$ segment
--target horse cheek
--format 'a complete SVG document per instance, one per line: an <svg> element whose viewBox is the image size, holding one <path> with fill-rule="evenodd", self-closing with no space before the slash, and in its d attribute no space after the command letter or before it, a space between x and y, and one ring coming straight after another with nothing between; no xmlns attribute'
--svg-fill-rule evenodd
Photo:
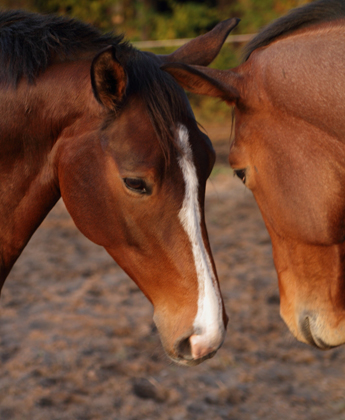
<svg viewBox="0 0 345 420"><path fill-rule="evenodd" d="M63 164L63 170L59 170L59 179L61 195L68 211L79 230L89 239L93 242L104 247L114 247L115 243L121 239L120 221L121 215L116 213L120 210L114 189L115 185L110 185L109 178L107 174L104 157L99 156L95 153L90 153L86 160L84 156L77 156Z"/></svg>

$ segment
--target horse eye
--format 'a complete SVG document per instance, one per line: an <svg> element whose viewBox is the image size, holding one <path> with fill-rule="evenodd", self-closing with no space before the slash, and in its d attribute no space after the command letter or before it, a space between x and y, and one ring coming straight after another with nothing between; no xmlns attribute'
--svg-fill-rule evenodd
<svg viewBox="0 0 345 420"><path fill-rule="evenodd" d="M137 178L123 178L124 182L127 188L138 193L139 193L143 194L147 192L147 189L146 184L143 179Z"/></svg>
<svg viewBox="0 0 345 420"><path fill-rule="evenodd" d="M236 175L245 185L246 179L246 170L244 169L237 169L239 170L234 170L234 175Z"/></svg>

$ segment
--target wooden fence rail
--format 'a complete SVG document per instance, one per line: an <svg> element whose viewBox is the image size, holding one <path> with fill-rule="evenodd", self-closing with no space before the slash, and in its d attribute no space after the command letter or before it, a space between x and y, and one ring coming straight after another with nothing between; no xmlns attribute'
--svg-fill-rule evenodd
<svg viewBox="0 0 345 420"><path fill-rule="evenodd" d="M140 49L164 47L178 47L183 45L193 38L185 38L183 39L157 40L153 40L133 42L132 43L136 48ZM247 42L251 40L256 34L246 34L242 35L232 35L228 37L225 43L238 43Z"/></svg>

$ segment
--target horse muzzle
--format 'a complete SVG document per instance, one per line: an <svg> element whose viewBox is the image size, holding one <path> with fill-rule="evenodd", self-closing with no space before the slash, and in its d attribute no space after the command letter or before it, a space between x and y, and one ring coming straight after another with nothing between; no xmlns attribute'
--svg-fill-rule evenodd
<svg viewBox="0 0 345 420"><path fill-rule="evenodd" d="M298 329L296 333L291 329L298 340L317 348L321 350L328 350L339 346L345 343L345 332L344 323L340 324L336 328L332 328L329 324L327 317L325 321L322 316L313 312L303 312L298 319Z"/></svg>
<svg viewBox="0 0 345 420"><path fill-rule="evenodd" d="M173 353L168 354L174 361L180 364L192 366L192 365L196 365L214 356L223 343L225 335L225 328L220 327L211 334L207 332L196 334L198 333L192 333L192 334L177 340L175 344Z"/></svg>
<svg viewBox="0 0 345 420"><path fill-rule="evenodd" d="M221 322L212 325L212 328L205 328L195 326L184 328L179 332L171 324L167 327L162 318L156 313L154 316L154 320L157 326L164 349L169 358L178 364L190 366L196 365L214 356L224 341L226 330L226 323L222 320L218 320Z"/></svg>
<svg viewBox="0 0 345 420"><path fill-rule="evenodd" d="M328 344L316 334L318 333L318 327L315 327L315 322L312 317L304 315L300 319L300 331L305 342L321 350L327 350L336 347L336 345L332 345Z"/></svg>

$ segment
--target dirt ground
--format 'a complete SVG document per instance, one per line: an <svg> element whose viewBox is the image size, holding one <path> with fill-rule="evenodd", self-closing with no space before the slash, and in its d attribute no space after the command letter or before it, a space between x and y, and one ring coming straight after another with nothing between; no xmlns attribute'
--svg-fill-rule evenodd
<svg viewBox="0 0 345 420"><path fill-rule="evenodd" d="M217 142L218 164L208 184L207 197L207 216L209 233L227 310L230 319L226 341L215 357L196 367L187 368L174 365L165 356L152 321L152 308L136 286L101 248L91 243L78 232L60 201L34 236L14 268L5 285L1 299L0 330L0 420L262 420L340 420L345 418L345 346L324 353L297 342L290 334L280 318L277 282L272 260L270 240L251 194L231 173L226 164L227 140Z"/></svg>

